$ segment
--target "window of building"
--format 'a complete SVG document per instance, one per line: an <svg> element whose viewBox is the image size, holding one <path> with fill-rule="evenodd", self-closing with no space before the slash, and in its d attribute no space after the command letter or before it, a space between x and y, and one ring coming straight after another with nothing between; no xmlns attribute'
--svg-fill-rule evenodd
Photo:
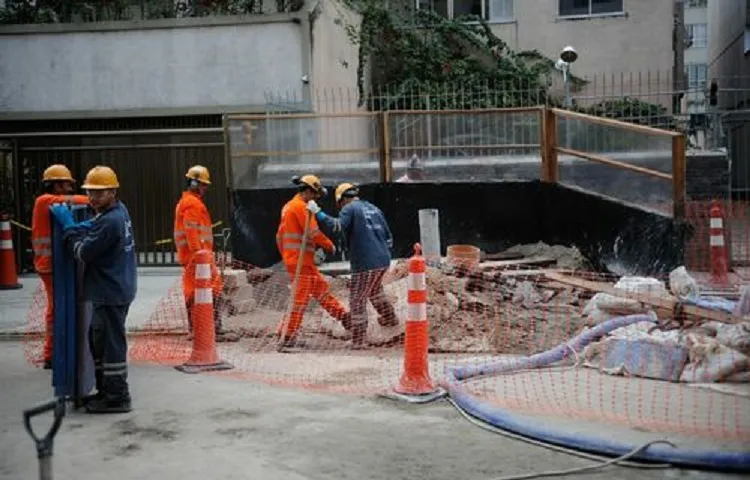
<svg viewBox="0 0 750 480"><path fill-rule="evenodd" d="M707 8L707 0L688 0L687 5L688 8Z"/></svg>
<svg viewBox="0 0 750 480"><path fill-rule="evenodd" d="M558 0L558 12L560 16L585 16L624 13L624 0Z"/></svg>
<svg viewBox="0 0 750 480"><path fill-rule="evenodd" d="M416 5L418 9L429 9L448 18L456 18L468 15L474 15L491 22L499 22L510 21L514 19L514 0L416 0Z"/></svg>
<svg viewBox="0 0 750 480"><path fill-rule="evenodd" d="M688 24L687 27L688 34L692 40L691 47L699 48L703 48L707 47L707 24Z"/></svg>
<svg viewBox="0 0 750 480"><path fill-rule="evenodd" d="M707 80L707 64L689 64L686 65L688 81L688 89L704 88L706 84Z"/></svg>

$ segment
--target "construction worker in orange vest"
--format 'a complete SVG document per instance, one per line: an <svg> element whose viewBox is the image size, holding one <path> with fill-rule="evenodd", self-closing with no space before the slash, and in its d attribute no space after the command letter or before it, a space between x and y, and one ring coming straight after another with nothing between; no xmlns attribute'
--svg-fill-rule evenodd
<svg viewBox="0 0 750 480"><path fill-rule="evenodd" d="M209 171L205 166L195 165L190 168L186 174L186 188L176 206L174 226L174 239L179 262L183 267L182 284L184 297L188 313L189 326L192 334L192 329L190 311L194 302L195 284L195 264L193 260L194 254L200 250L206 250L213 251L213 234L211 217L203 199L204 195L211 184ZM217 341L227 341L238 339L222 330L220 314L220 297L223 286L223 282L216 265L212 264L211 270L214 302L214 323Z"/></svg>
<svg viewBox="0 0 750 480"><path fill-rule="evenodd" d="M31 238L34 255L34 266L43 283L47 300L45 315L45 334L43 346L42 362L45 369L51 369L52 365L54 313L53 305L52 248L50 206L56 203L81 204L89 204L88 196L82 195L73 195L75 181L70 171L65 165L56 164L49 167L43 172L42 181L44 193L37 197L33 209Z"/></svg>
<svg viewBox="0 0 750 480"><path fill-rule="evenodd" d="M288 319L284 317L278 331L279 339L279 351L305 345L298 338L298 331L301 326L304 312L311 297L315 298L330 315L339 320L347 331L351 332L351 315L341 303L331 294L328 284L319 271L316 265L316 249L321 249L331 254L335 254L335 247L332 241L319 230L316 218L307 211L307 203L312 200L318 200L327 194L318 177L312 175L293 178L293 183L298 186L298 193L282 207L280 224L276 236L276 242L284 264L292 280L293 290L292 308ZM306 225L307 229L306 243L302 245ZM300 262L299 278L295 278Z"/></svg>

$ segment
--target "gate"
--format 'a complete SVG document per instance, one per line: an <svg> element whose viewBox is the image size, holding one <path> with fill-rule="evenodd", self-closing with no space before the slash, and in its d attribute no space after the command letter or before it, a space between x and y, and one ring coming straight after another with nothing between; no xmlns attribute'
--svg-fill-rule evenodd
<svg viewBox="0 0 750 480"><path fill-rule="evenodd" d="M2 125L4 131L17 130L16 132L0 134L0 141L11 141L15 148L15 157L1 165L11 164L12 185L18 185L10 200L18 223L15 238L17 251L30 250L30 232L24 228L30 226L34 199L41 191L41 177L45 168L54 163L62 163L69 167L80 184L88 170L96 165L108 165L116 171L120 184L119 196L127 206L132 217L140 265L172 265L177 263L172 237L175 204L184 188L184 175L190 165L203 164L211 171L212 186L206 197L206 202L215 222L228 223L228 200L224 160L224 147L220 115L192 120L178 119L107 120L80 122L73 121L37 123L33 131L26 125ZM19 262L23 269L30 270L30 255L26 254ZM163 128L167 121L177 127ZM0 165L0 173L7 172Z"/></svg>

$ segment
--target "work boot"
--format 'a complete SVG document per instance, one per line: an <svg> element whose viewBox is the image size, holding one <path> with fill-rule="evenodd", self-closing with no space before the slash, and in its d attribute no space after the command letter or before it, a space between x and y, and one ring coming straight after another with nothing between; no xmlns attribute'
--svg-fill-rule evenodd
<svg viewBox="0 0 750 480"><path fill-rule="evenodd" d="M215 332L215 342L238 342L241 336L237 333L232 331L221 330Z"/></svg>
<svg viewBox="0 0 750 480"><path fill-rule="evenodd" d="M88 395L82 397L82 403L85 405L93 401L100 401L104 399L105 397L103 392L99 391L96 392L96 393Z"/></svg>
<svg viewBox="0 0 750 480"><path fill-rule="evenodd" d="M308 345L296 335L291 337L288 337L279 341L277 348L277 352L283 353L291 349L300 348L304 348Z"/></svg>
<svg viewBox="0 0 750 480"><path fill-rule="evenodd" d="M107 399L103 396L99 398L91 400L85 404L86 413L98 414L121 413L128 413L132 411L132 407L130 399L126 399L118 401L112 401Z"/></svg>
<svg viewBox="0 0 750 480"><path fill-rule="evenodd" d="M379 316L377 320L378 324L383 327L394 327L399 325L399 321L397 317L395 315L391 316L390 315L388 316Z"/></svg>

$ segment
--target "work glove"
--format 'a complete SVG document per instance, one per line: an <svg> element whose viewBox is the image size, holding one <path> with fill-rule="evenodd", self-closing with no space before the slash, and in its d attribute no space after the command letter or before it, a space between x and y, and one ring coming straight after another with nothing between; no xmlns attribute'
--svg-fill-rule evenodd
<svg viewBox="0 0 750 480"><path fill-rule="evenodd" d="M326 254L324 250L320 248L319 248L315 250L314 259L314 264L317 266L321 265L325 260L326 258Z"/></svg>
<svg viewBox="0 0 750 480"><path fill-rule="evenodd" d="M86 220L79 223L76 226L81 228L88 229L92 228L93 224L90 220Z"/></svg>
<svg viewBox="0 0 750 480"><path fill-rule="evenodd" d="M315 200L309 200L306 207L308 211L310 211L313 215L317 215L321 210L321 209L318 205Z"/></svg>
<svg viewBox="0 0 750 480"><path fill-rule="evenodd" d="M50 207L50 212L57 220L63 229L63 230L67 230L76 225L75 221L74 221L71 210L66 206L62 204L55 204Z"/></svg>

